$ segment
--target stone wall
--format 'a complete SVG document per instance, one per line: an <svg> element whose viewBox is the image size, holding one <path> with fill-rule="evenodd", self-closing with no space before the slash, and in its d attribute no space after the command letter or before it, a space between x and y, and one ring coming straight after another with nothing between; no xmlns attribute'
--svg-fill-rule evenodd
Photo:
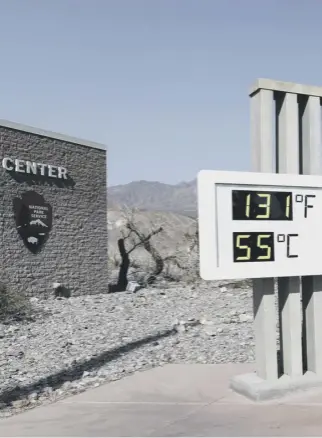
<svg viewBox="0 0 322 438"><path fill-rule="evenodd" d="M107 251L107 204L106 171L106 151L103 147L89 146L73 139L53 134L37 135L38 131L31 128L11 129L17 125L8 123L5 127L0 122L0 259L1 265L0 278L10 289L36 296L52 293L53 283L57 282L62 284L70 290L72 295L104 293L108 292ZM33 191L41 195L52 210L52 226L47 239L37 252L32 249L33 243L27 245L19 233L19 221L13 207L14 198L21 198L23 193ZM69 180L9 171L3 168L1 162L6 157L57 166L62 166L67 169Z"/></svg>

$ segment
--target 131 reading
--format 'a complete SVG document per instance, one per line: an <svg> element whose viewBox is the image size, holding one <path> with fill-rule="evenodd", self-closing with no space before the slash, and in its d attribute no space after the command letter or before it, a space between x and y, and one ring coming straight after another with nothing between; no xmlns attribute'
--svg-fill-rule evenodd
<svg viewBox="0 0 322 438"><path fill-rule="evenodd" d="M279 220L292 221L293 217L292 192L255 191L233 190L232 193L232 204L233 208L232 210L233 220Z"/></svg>

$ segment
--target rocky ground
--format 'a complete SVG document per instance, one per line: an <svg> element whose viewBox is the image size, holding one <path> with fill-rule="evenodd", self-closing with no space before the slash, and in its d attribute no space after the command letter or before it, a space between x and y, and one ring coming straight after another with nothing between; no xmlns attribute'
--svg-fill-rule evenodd
<svg viewBox="0 0 322 438"><path fill-rule="evenodd" d="M31 298L34 315L33 320L13 323L0 324L0 416L8 416L37 405L47 403L109 381L118 379L137 370L169 363L217 363L254 361L254 345L252 323L252 308L251 289L244 283L232 284L200 282L194 285L166 284L132 293L127 292L83 297L39 299Z"/></svg>

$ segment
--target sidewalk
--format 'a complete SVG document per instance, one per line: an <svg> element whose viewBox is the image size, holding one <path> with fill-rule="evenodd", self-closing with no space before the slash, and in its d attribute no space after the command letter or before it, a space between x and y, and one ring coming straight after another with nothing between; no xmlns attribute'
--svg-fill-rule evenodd
<svg viewBox="0 0 322 438"><path fill-rule="evenodd" d="M0 421L0 436L75 436L99 437L106 436L208 436L322 436L322 390L298 394L276 402L254 403L228 390L229 378L234 375L252 371L253 364L228 364L226 365L170 365L139 373L72 397L60 402L35 409Z"/></svg>

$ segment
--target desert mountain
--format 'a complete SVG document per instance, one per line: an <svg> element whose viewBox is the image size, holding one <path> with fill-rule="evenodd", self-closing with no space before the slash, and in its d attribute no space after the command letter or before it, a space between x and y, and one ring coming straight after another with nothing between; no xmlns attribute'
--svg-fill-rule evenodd
<svg viewBox="0 0 322 438"><path fill-rule="evenodd" d="M195 218L197 209L196 181L186 182L174 185L157 182L143 181L132 182L124 185L119 185L110 187L108 200L109 204L109 209L124 205L137 208L141 210L171 212Z"/></svg>

